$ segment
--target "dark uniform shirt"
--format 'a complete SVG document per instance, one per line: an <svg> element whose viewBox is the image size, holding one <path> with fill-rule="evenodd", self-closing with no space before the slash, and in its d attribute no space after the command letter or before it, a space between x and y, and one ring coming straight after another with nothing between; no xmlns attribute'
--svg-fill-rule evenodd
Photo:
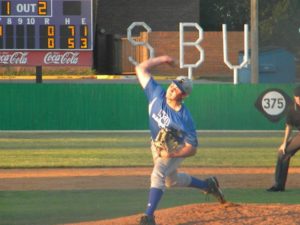
<svg viewBox="0 0 300 225"><path fill-rule="evenodd" d="M286 124L287 124L298 129L299 131L300 129L300 106L298 106L295 104L293 104L290 108L287 114L286 120Z"/></svg>

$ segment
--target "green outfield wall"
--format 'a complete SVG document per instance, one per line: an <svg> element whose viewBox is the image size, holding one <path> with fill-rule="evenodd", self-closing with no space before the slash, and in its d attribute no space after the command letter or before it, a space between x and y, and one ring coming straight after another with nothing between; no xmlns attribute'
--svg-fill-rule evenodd
<svg viewBox="0 0 300 225"><path fill-rule="evenodd" d="M147 104L145 96L141 88L138 84L98 84L0 84L1 107L0 108L0 130L143 130L148 129ZM267 89L276 88L280 89L290 96L292 96L292 92L295 85L287 84L277 85L267 84L259 84L255 85L247 84L234 85L230 84L195 84L192 95L187 99L185 103L190 109L199 130L282 130L284 127L284 117L275 123L267 119L254 105L258 97Z"/></svg>

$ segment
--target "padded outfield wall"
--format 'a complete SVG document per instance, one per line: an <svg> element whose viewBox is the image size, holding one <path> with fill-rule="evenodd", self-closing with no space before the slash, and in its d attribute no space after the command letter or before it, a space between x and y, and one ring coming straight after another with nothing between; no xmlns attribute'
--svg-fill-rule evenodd
<svg viewBox="0 0 300 225"><path fill-rule="evenodd" d="M0 108L0 130L144 130L148 129L147 106L146 98L141 88L137 83L131 84L101 84L0 84L1 107ZM258 97L266 90L272 88L279 88L291 97L295 85L287 84L274 85L270 84L256 84L258 85L244 84L237 85L229 84L195 84L192 95L187 99L185 103L190 109L199 130L280 130L284 129L284 116L276 124L267 119L254 105Z"/></svg>

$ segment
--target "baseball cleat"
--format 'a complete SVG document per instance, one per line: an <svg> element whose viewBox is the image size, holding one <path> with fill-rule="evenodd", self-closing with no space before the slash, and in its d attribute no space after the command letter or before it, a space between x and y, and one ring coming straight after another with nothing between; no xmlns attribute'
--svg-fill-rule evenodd
<svg viewBox="0 0 300 225"><path fill-rule="evenodd" d="M138 224L143 225L156 225L155 219L154 216L143 215L140 219L140 223Z"/></svg>
<svg viewBox="0 0 300 225"><path fill-rule="evenodd" d="M275 186L272 186L272 187L266 190L266 191L271 192L283 192L286 190L284 188L280 188Z"/></svg>
<svg viewBox="0 0 300 225"><path fill-rule="evenodd" d="M222 204L226 203L226 201L222 192L221 187L220 189L218 181L216 177L210 177L206 179L207 185L208 183L208 188L206 192L206 194L211 194Z"/></svg>

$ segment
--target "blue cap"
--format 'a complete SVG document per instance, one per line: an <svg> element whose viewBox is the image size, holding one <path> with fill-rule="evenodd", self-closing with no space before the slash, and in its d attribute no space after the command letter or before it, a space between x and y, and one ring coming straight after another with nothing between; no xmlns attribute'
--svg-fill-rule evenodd
<svg viewBox="0 0 300 225"><path fill-rule="evenodd" d="M184 93L189 95L191 92L193 87L193 83L192 80L185 76L180 76L178 77L174 80L173 81L174 84Z"/></svg>

